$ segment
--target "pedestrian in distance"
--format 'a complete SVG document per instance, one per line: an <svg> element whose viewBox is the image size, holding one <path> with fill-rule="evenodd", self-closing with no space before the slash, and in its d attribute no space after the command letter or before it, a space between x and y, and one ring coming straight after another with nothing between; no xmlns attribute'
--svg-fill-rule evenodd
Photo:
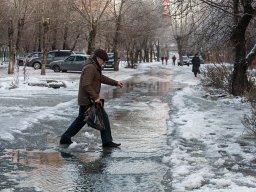
<svg viewBox="0 0 256 192"><path fill-rule="evenodd" d="M169 59L167 55L164 59L165 59L166 66L168 63L168 59Z"/></svg>
<svg viewBox="0 0 256 192"><path fill-rule="evenodd" d="M105 50L97 49L92 57L87 60L80 77L78 96L79 113L77 117L69 127L63 134L60 140L60 144L65 144L69 145L74 142L72 142L71 137L75 136L81 129L86 123L84 120L84 115L86 110L92 105L92 101L99 104L102 104L99 96L101 87L101 83L122 88L123 87L123 83L117 81L106 76L102 74L102 70L101 66L108 60L108 56ZM102 147L117 147L122 145L118 143L114 143L112 138L110 125L108 116L105 110L103 110L103 121L105 129L99 133L101 133Z"/></svg>
<svg viewBox="0 0 256 192"><path fill-rule="evenodd" d="M200 59L198 53L196 53L192 60L192 72L193 72L195 77L197 77L197 74L200 74L200 68L199 70L200 66Z"/></svg>
<svg viewBox="0 0 256 192"><path fill-rule="evenodd" d="M175 54L172 58L172 62L173 61L172 63L175 67L176 58Z"/></svg>
<svg viewBox="0 0 256 192"><path fill-rule="evenodd" d="M166 57L162 56L161 58L162 64L163 66L164 62L164 58Z"/></svg>

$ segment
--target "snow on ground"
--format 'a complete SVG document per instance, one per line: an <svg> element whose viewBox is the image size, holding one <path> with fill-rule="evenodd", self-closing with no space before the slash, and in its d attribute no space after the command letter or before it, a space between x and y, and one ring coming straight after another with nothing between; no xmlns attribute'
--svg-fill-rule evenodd
<svg viewBox="0 0 256 192"><path fill-rule="evenodd" d="M64 114L68 108L77 104L77 97L80 73L75 72L67 73L56 73L51 70L46 70L46 75L40 75L40 70L35 70L32 68L27 67L26 73L27 78L25 80L23 73L23 67L19 67L19 75L8 75L7 72L7 63L0 65L0 106L1 104L0 113L0 121L2 123L0 130L0 138L10 140L15 138L12 135L13 132L19 132L26 129L39 120L46 118L57 119L61 117L58 115L62 110ZM145 70L126 69L122 66L120 72L108 71L103 71L106 75L119 81L123 81L131 78L134 73L141 73ZM64 103L57 103L56 105L50 106L46 104L39 105L33 104L36 102L41 103L35 99L31 99L38 97L49 99L51 95L72 96L74 99ZM47 80L54 80L65 83L66 88L55 89L47 87ZM18 88L10 89L14 81L17 76L19 80ZM27 84L39 84L42 86L30 86ZM8 98L15 100L14 104L9 101ZM30 102L30 105L23 104Z"/></svg>
<svg viewBox="0 0 256 192"><path fill-rule="evenodd" d="M255 175L250 176L250 164L255 158L255 147L251 146L250 150L246 149L242 147L246 141L246 133L244 127L241 122L242 117L249 109L249 105L240 98L229 96L222 98L217 95L210 95L204 91L200 85L199 78L195 78L191 72L191 68L183 67L175 67L176 75L174 81L188 84L185 88L177 92L172 99L172 104L176 109L169 123L169 135L171 135L170 142L173 150L171 155L163 158L163 162L168 163L172 168L173 176L172 185L175 191L187 191L191 190L199 192L212 192L216 191L221 192L249 192L256 191L256 182ZM248 172L244 171L249 166Z"/></svg>
<svg viewBox="0 0 256 192"><path fill-rule="evenodd" d="M136 73L143 73L148 67L158 65L167 69L176 71L176 75L173 81L177 83L183 83L185 87L177 91L171 99L170 107L174 108L169 121L167 123L168 126L169 142L173 150L169 156L163 157L162 161L170 166L173 178L169 181L175 192L189 191L204 192L251 192L256 191L256 181L255 177L241 173L242 166L250 164L255 158L255 149L250 148L251 152L246 151L240 143L247 143L244 139L246 134L243 126L241 120L245 112L249 110L248 104L243 102L240 98L230 97L219 98L208 94L201 87L199 78L195 78L191 71L191 67L183 66L174 66L170 65L164 66L159 63L160 62L139 64L138 69L127 69L122 67L119 72L105 71L103 73L110 77L120 81L126 80ZM54 118L54 112L59 110L58 106L66 106L73 105L76 101L79 79L78 73L55 73L48 69L45 76L41 76L39 71L28 67L28 82L39 82L48 79L52 79L64 82L67 88L54 89L46 87L30 86L24 83L24 77L20 68L19 83L19 87L15 89L9 89L10 85L13 80L13 75L7 75L7 65L0 65L0 98L16 97L21 100L25 97L32 97L41 93L65 95L69 95L74 96L74 100L69 102L60 104L52 107L45 112L46 114L51 113L52 118ZM3 139L13 139L11 135L12 131L19 131L15 125L11 126L6 122L2 122L8 117L13 118L17 112L20 113L31 110L38 110L38 106L26 109L26 106L15 106L0 107L0 118L1 122L0 137ZM29 116L20 128L20 130L25 129L29 126L29 122L34 122L34 116Z"/></svg>

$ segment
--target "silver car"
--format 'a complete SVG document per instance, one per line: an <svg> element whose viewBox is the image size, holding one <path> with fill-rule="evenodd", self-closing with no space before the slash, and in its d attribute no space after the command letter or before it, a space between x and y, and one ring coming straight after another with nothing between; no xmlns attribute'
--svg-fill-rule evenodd
<svg viewBox="0 0 256 192"><path fill-rule="evenodd" d="M48 67L49 68L53 70L54 72L58 72L63 71L61 72L74 71L82 71L84 65L86 60L89 58L89 55L79 54L74 54L76 55L72 55L67 58L63 60L54 61L49 64Z"/></svg>

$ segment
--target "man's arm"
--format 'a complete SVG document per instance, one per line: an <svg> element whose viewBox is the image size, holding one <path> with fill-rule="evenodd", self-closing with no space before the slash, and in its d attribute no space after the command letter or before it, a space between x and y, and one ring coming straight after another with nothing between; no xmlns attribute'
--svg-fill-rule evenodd
<svg viewBox="0 0 256 192"><path fill-rule="evenodd" d="M90 98L93 98L91 99L95 100L100 97L99 96L96 92L92 85L93 83L95 72L95 70L93 66L89 66L84 69L81 81L82 89L84 89L86 91Z"/></svg>

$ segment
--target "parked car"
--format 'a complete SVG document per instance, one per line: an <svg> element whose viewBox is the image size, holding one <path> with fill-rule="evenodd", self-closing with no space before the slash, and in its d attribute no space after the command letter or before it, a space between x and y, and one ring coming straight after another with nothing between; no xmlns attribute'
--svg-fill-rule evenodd
<svg viewBox="0 0 256 192"><path fill-rule="evenodd" d="M192 64L190 58L187 56L182 56L183 61L183 65L187 65L188 66ZM178 66L182 66L180 59L178 59Z"/></svg>
<svg viewBox="0 0 256 192"><path fill-rule="evenodd" d="M53 61L60 60L64 59L68 57L72 54L74 54L74 52L70 50L56 50L48 52L47 59L47 64L48 64ZM35 69L40 69L42 65L43 58L43 54L39 54L41 55L38 55L38 57L34 57L30 58L29 59L27 63L28 68L29 67L33 67Z"/></svg>
<svg viewBox="0 0 256 192"><path fill-rule="evenodd" d="M24 66L24 65L26 62L27 61L31 60L33 58L37 58L42 56L42 52L31 52L33 53L29 53L23 57L18 58L17 61L18 65L20 66Z"/></svg>
<svg viewBox="0 0 256 192"><path fill-rule="evenodd" d="M49 68L53 70L54 72L58 72L63 71L61 72L74 71L82 71L84 64L85 66L85 61L90 57L89 55L79 54L76 54L72 55L63 60L54 61L49 64L48 67Z"/></svg>
<svg viewBox="0 0 256 192"><path fill-rule="evenodd" d="M114 68L114 53L107 53L109 58L107 62L106 60L104 64L102 67L103 69L108 68Z"/></svg>

